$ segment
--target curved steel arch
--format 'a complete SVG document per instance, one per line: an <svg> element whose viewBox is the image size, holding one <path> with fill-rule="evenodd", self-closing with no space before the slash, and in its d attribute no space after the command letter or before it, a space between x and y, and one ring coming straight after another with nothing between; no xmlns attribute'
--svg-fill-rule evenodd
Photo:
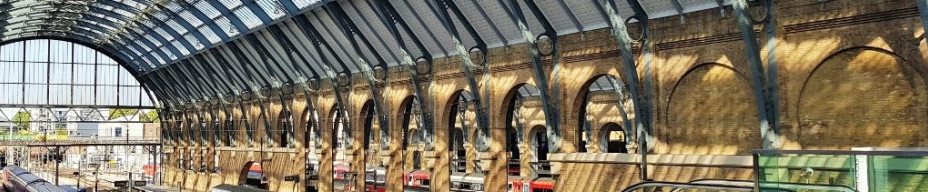
<svg viewBox="0 0 928 192"><path fill-rule="evenodd" d="M146 41L143 34L141 34L131 29L125 29L125 26L130 24L134 24L141 30L149 34L161 43L161 45L167 47L176 55L182 55L175 47L169 46L170 42L158 33L154 33L154 28L149 27L141 22L127 17L112 10L108 10L93 6L89 6L88 11L96 13L101 15L78 13L83 17L79 18L56 17L40 18L35 19L59 19L76 21L86 19L85 16L96 18L93 21L110 27L115 29L115 31L110 31L110 34L114 34L122 37L120 42L128 47L130 42L136 42L132 44L138 44L138 41L131 41L130 36L123 35L118 31L123 29L127 32L133 34L136 40L140 39ZM159 46L147 45L151 48L152 52L161 52L158 53L162 60L168 61L172 60L167 54L160 50L158 50ZM17 15L9 18L24 17L28 17L37 13L44 14L51 12L61 12L56 10L57 11L27 13L22 15ZM111 17L118 20L127 22L121 25L105 17L101 17L100 15ZM129 61L134 61L139 58L140 58L146 55L138 55ZM164 22L154 22L156 26L164 26ZM135 13L139 10L133 10L123 9L128 11ZM144 16L155 18L154 17L146 13ZM14 24L19 22L8 23L10 24ZM30 19L20 21L29 21ZM170 30L164 30L167 32ZM156 21L157 19L151 20Z"/></svg>

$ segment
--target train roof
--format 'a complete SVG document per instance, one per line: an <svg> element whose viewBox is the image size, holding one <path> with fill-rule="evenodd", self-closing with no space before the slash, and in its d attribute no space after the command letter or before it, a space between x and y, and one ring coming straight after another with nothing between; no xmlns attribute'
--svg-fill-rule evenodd
<svg viewBox="0 0 928 192"><path fill-rule="evenodd" d="M267 190L259 189L251 187L239 186L232 185L226 184L222 184L214 187L209 191L214 192L270 192Z"/></svg>

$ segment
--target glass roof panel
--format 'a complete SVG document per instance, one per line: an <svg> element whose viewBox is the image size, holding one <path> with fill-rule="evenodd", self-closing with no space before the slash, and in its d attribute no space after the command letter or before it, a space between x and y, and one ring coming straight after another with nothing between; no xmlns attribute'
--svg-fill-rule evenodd
<svg viewBox="0 0 928 192"><path fill-rule="evenodd" d="M204 23L187 10L182 10L178 15L183 19L191 24L192 26L197 27L203 24Z"/></svg>
<svg viewBox="0 0 928 192"><path fill-rule="evenodd" d="M242 5L242 1L240 0L219 0L222 4L226 6L229 10L231 10L238 7Z"/></svg>
<svg viewBox="0 0 928 192"><path fill-rule="evenodd" d="M198 9L209 18L214 19L219 16L220 16L221 13L215 8L208 3L210 2L202 1L202 0L193 4Z"/></svg>
<svg viewBox="0 0 928 192"><path fill-rule="evenodd" d="M279 1L275 0L257 0L256 2L258 6L272 18L270 19L277 19L281 17L286 15L286 11L283 6Z"/></svg>
<svg viewBox="0 0 928 192"><path fill-rule="evenodd" d="M163 6L170 10L171 11L176 13L184 9L184 8L177 3L175 2L169 2L163 5Z"/></svg>
<svg viewBox="0 0 928 192"><path fill-rule="evenodd" d="M183 34L187 32L187 28L181 26L178 22L173 19L170 19L164 22L170 27L177 31L178 33Z"/></svg>
<svg viewBox="0 0 928 192"><path fill-rule="evenodd" d="M144 37L148 40L152 42L156 46L161 46L161 42L156 40L156 39L153 38L151 34L146 34Z"/></svg>
<svg viewBox="0 0 928 192"><path fill-rule="evenodd" d="M215 34L213 30L207 26L205 25L198 27L198 31L200 31L210 42L214 44L220 42L221 40L217 34Z"/></svg>
<svg viewBox="0 0 928 192"><path fill-rule="evenodd" d="M153 13L150 15L154 17L158 20L163 21L169 19L169 16L163 12L158 11Z"/></svg>
<svg viewBox="0 0 928 192"><path fill-rule="evenodd" d="M158 27L153 30L160 35L168 40L168 41L173 39L165 30L160 27Z"/></svg>
<svg viewBox="0 0 928 192"><path fill-rule="evenodd" d="M171 45L179 50L181 54L186 55L190 54L190 51L185 48L184 47L178 40L173 40L172 42L171 40Z"/></svg>
<svg viewBox="0 0 928 192"><path fill-rule="evenodd" d="M232 24L229 19L223 16L214 20L219 27L230 36L234 36L238 34L240 34L239 33L236 28Z"/></svg>
<svg viewBox="0 0 928 192"><path fill-rule="evenodd" d="M294 4L300 8L302 9L312 6L321 2L321 0L293 0Z"/></svg>
<svg viewBox="0 0 928 192"><path fill-rule="evenodd" d="M246 7L241 7L233 11L233 12L249 29L253 29L258 26L259 26L263 23L251 10Z"/></svg>
<svg viewBox="0 0 928 192"><path fill-rule="evenodd" d="M184 35L184 39L193 44L195 48L199 50L200 49L204 48L204 46L202 42L201 44L197 38L191 33L188 33Z"/></svg>

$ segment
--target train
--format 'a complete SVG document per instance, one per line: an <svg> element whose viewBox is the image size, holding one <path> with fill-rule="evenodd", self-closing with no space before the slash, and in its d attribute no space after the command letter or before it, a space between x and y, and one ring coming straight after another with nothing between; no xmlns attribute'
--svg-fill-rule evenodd
<svg viewBox="0 0 928 192"><path fill-rule="evenodd" d="M2 169L2 173L0 173L0 179L4 188L8 191L25 192L64 192L68 191L53 184L37 176L18 166L7 166Z"/></svg>
<svg viewBox="0 0 928 192"><path fill-rule="evenodd" d="M524 178L521 177L509 176L507 192L553 192L556 181L548 177ZM484 191L484 175L480 173L464 173L456 172L451 174L450 179L450 191L469 192ZM416 170L403 173L403 190L410 192L425 192L430 190L430 172L419 170ZM365 181L365 191L372 192L382 192L386 191L385 176L385 170L379 167L368 169Z"/></svg>

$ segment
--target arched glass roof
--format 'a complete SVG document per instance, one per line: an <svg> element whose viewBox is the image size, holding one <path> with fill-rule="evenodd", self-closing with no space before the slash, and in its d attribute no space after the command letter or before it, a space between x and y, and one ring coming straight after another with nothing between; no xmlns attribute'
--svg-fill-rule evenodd
<svg viewBox="0 0 928 192"><path fill-rule="evenodd" d="M513 19L512 2L517 2L525 14L528 30L537 35L546 30L523 1L441 0L136 0L0 0L0 42L33 37L57 37L99 46L99 50L110 52L136 77L149 86L158 97L181 103L219 98L244 92L304 83L312 79L322 79L392 66L408 61L410 55L414 60L444 57L459 54L450 31L444 26L439 13L444 8L441 2L449 2L459 8L451 19L459 31L468 26L480 37L460 32L460 43L469 47L478 44L475 39L482 39L488 48L524 43L520 29ZM533 1L559 36L608 27L607 18L598 0L577 0L573 1ZM715 8L729 4L723 0L653 0L639 2L651 18L674 16L683 17L685 13ZM624 18L635 13L626 1L615 0L617 12Z"/></svg>

